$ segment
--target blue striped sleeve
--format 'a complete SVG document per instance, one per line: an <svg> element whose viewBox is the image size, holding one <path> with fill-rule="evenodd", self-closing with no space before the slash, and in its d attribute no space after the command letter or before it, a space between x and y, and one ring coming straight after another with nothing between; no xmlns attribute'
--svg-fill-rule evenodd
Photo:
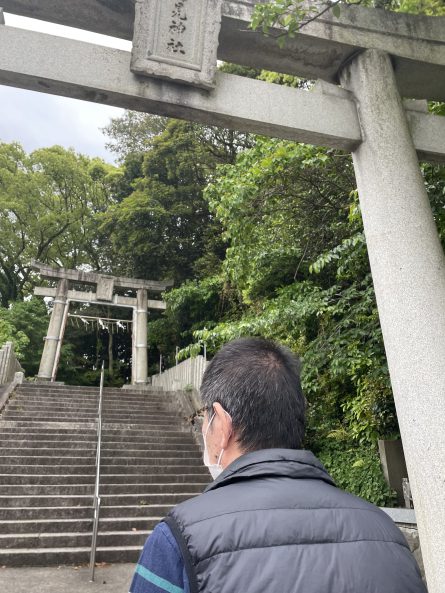
<svg viewBox="0 0 445 593"><path fill-rule="evenodd" d="M189 593L189 585L185 570L181 552L175 539L168 526L164 523L160 523L155 528L145 544L138 562L130 589L130 593Z"/></svg>

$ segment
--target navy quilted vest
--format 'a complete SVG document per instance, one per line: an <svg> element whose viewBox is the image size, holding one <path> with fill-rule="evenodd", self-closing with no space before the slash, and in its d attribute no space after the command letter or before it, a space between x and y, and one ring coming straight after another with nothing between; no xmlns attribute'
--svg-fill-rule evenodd
<svg viewBox="0 0 445 593"><path fill-rule="evenodd" d="M165 520L173 531L184 556L192 593L426 593L417 565L402 534L387 515L376 507L337 488L321 464L311 452L303 450L269 449L246 454L234 461L201 495L175 507Z"/></svg>

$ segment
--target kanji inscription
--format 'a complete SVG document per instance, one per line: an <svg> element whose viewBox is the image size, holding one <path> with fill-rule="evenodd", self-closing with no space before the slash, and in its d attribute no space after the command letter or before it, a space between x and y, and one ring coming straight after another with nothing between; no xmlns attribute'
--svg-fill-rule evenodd
<svg viewBox="0 0 445 593"><path fill-rule="evenodd" d="M207 89L213 88L217 61L218 36L220 28L222 0L136 0L136 15L131 68L133 72L193 85Z"/></svg>
<svg viewBox="0 0 445 593"><path fill-rule="evenodd" d="M172 13L172 20L169 29L171 36L167 44L168 49L173 55L178 53L184 55L186 54L184 47L183 40L184 35L187 29L186 24L187 20L187 15L186 8L187 0L177 0L175 3Z"/></svg>

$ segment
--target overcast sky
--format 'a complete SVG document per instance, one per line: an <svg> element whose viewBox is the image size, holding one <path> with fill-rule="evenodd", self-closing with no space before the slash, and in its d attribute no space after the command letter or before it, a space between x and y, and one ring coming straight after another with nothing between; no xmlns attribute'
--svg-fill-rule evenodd
<svg viewBox="0 0 445 593"><path fill-rule="evenodd" d="M99 156L110 162L114 161L114 155L105 149L105 138L100 129L108 124L111 118L120 116L124 111L113 107L8 87L0 85L0 104L1 108L0 125L0 142L19 141L27 151L56 144L73 148L79 152L93 156ZM131 49L131 43L70 28L7 14L5 14L6 25L30 29L124 49Z"/></svg>

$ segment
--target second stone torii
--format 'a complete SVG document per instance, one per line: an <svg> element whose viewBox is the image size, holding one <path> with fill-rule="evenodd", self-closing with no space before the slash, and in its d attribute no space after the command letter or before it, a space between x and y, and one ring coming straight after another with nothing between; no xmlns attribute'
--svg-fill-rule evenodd
<svg viewBox="0 0 445 593"><path fill-rule="evenodd" d="M143 385L147 383L147 323L148 309L165 310L166 306L165 301L148 299L148 292L161 293L171 286L173 282L165 282L117 277L95 273L62 268L55 268L39 262L33 262L32 266L44 279L57 280L57 288L37 287L33 290L35 295L54 298L54 305L45 342L38 374L38 379L44 381L55 381L69 308L70 301L102 305L107 304L119 307L132 308L133 312L132 351L132 384ZM96 285L96 291L92 292L73 290L69 290L69 281L79 284ZM129 289L136 291L136 297L121 296L115 293L115 288Z"/></svg>

